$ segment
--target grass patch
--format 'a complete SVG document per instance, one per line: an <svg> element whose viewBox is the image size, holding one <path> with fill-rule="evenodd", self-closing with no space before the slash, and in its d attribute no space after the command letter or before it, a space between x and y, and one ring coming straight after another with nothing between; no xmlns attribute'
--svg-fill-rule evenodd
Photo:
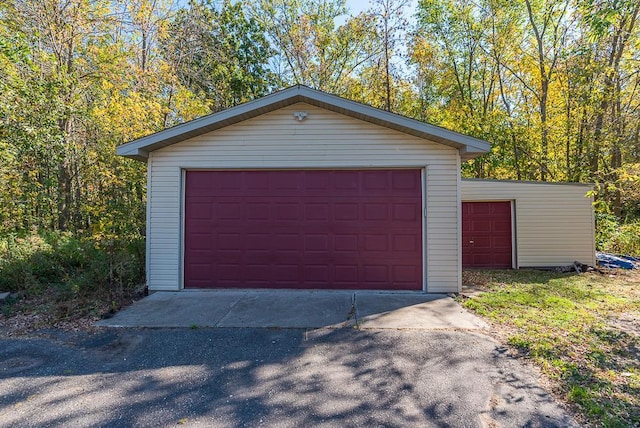
<svg viewBox="0 0 640 428"><path fill-rule="evenodd" d="M635 272L619 272L609 275L593 273L573 274L528 270L514 271L471 271L463 273L463 281L487 291L462 303L465 307L489 319L504 339L535 362L552 381L564 398L575 405L586 421L593 426L619 427L640 426L640 326L636 323L640 316L640 274Z"/></svg>

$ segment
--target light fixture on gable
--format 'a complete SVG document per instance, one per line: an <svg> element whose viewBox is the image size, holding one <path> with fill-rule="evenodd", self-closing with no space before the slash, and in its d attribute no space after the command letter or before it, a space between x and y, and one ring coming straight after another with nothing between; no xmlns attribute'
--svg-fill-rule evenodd
<svg viewBox="0 0 640 428"><path fill-rule="evenodd" d="M302 121L307 117L308 113L305 111L297 111L293 113L293 115L298 121Z"/></svg>

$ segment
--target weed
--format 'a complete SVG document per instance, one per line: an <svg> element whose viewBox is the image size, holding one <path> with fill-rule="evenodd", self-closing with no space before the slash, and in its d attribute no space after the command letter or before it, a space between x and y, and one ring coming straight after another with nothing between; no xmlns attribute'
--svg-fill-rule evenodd
<svg viewBox="0 0 640 428"><path fill-rule="evenodd" d="M6 298L0 302L0 314L4 315L4 316L8 317L14 314L17 310L16 305L19 299L16 295L10 295Z"/></svg>
<svg viewBox="0 0 640 428"><path fill-rule="evenodd" d="M87 314L95 311L100 302L121 302L123 298L133 294L135 287L144 281L144 240L140 238L130 239L126 241L117 241L91 237L75 236L68 233L56 233L50 232L23 237L9 236L0 239L0 290L18 293L26 300L45 296L58 306L55 310L62 319L68 319L78 314ZM3 308L3 312L6 316L9 310Z"/></svg>
<svg viewBox="0 0 640 428"><path fill-rule="evenodd" d="M612 253L636 256L640 256L640 221L625 223L620 223L615 216L606 214L599 213L596 217L597 226L596 235L596 243L598 250Z"/></svg>
<svg viewBox="0 0 640 428"><path fill-rule="evenodd" d="M531 358L558 386L568 401L574 403L588 421L596 426L640 426L640 362L637 351L640 347L640 337L619 327L612 321L627 313L640 313L640 273L616 272L610 275L588 274L573 274L528 270L516 271L495 271L464 273L463 278L481 283L486 292L462 303L469 309L490 319L499 330L504 332L507 342Z"/></svg>

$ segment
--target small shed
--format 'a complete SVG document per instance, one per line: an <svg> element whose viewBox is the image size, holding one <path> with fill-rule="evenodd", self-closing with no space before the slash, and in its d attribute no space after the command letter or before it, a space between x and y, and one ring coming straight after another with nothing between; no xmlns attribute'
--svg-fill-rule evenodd
<svg viewBox="0 0 640 428"><path fill-rule="evenodd" d="M593 260L593 244L588 251L565 251L558 246L547 255L538 247L531 252L531 224L526 226L527 215L519 212L546 199L525 202L520 195L537 193L525 189L542 189L533 184L511 184L483 182L485 187L460 179L460 163L486 153L491 146L484 141L305 87L294 86L248 103L186 123L117 147L117 154L147 162L147 278L149 290L179 290L185 288L255 288L400 290L430 292L459 292L463 260L494 267L518 267L553 264L584 256L581 261ZM491 240L492 250L505 253L480 262L484 256L468 256L463 224L477 230L482 227L481 212L488 209L490 218L498 216L502 220L490 224L497 238ZM573 186L568 193L552 185L549 191L581 200L575 206L583 219L589 217L591 222L575 223L576 232L565 235L582 245L593 232L592 213L584 187ZM511 226L509 237L500 235L509 221ZM478 251L482 237L469 239ZM544 211L553 222L554 207ZM506 239L512 242L507 251Z"/></svg>
<svg viewBox="0 0 640 428"><path fill-rule="evenodd" d="M576 261L595 266L595 239L593 199L587 195L592 188L590 184L463 179L461 184L462 194L462 268L543 268L572 265Z"/></svg>

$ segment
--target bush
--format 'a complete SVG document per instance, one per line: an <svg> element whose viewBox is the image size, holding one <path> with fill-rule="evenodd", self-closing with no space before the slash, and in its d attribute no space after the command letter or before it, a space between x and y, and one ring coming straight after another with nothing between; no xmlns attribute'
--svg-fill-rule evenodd
<svg viewBox="0 0 640 428"><path fill-rule="evenodd" d="M620 224L614 216L606 214L597 214L596 245L597 250L617 254L636 256L640 256L640 220L628 223Z"/></svg>
<svg viewBox="0 0 640 428"><path fill-rule="evenodd" d="M35 234L25 237L8 236L0 240L0 291L9 291L18 293L25 297L35 297L49 292L60 302L74 299L93 300L118 300L124 295L130 295L138 285L144 283L144 239L140 237L124 240L78 237L68 233L49 233Z"/></svg>

